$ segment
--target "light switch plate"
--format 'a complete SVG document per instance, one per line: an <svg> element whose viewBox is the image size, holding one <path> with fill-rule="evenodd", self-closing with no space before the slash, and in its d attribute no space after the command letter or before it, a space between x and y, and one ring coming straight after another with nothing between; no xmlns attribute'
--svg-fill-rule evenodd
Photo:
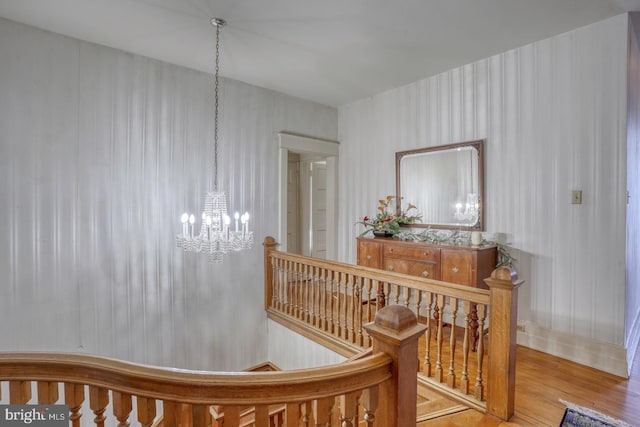
<svg viewBox="0 0 640 427"><path fill-rule="evenodd" d="M571 203L574 204L581 204L582 202L582 191L580 190L573 190L572 193Z"/></svg>

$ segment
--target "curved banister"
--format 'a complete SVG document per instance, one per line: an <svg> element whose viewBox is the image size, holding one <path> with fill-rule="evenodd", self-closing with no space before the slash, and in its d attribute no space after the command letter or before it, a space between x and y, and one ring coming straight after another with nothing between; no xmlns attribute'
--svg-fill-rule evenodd
<svg viewBox="0 0 640 427"><path fill-rule="evenodd" d="M0 352L0 380L23 381L43 381L75 383L101 387L120 392L161 400L171 400L192 404L230 404L237 405L272 404L287 401L300 401L318 398L323 398L356 391L377 385L391 378L392 357L382 352L360 359L329 366L288 371L266 372L215 372L156 367L122 361L106 357L82 354L31 352L16 353Z"/></svg>

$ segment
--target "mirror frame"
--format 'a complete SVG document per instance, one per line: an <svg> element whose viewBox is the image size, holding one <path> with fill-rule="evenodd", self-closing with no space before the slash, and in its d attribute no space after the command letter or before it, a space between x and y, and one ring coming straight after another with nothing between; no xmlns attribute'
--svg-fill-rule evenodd
<svg viewBox="0 0 640 427"><path fill-rule="evenodd" d="M484 214L485 208L484 197L484 145L485 139L443 145L405 151L396 152L396 200L402 200L401 181L401 161L404 156L441 151L464 147L472 147L476 149L478 153L478 219L476 223L470 226L463 225L459 226L449 224L427 223L416 223L402 226L413 228L455 229L462 230L470 230L484 231ZM397 203L397 213L400 214L401 208L400 203Z"/></svg>

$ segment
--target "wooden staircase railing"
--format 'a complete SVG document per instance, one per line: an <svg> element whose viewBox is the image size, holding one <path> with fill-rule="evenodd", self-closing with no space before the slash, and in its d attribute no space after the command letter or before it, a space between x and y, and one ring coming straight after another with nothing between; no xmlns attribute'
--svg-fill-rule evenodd
<svg viewBox="0 0 640 427"><path fill-rule="evenodd" d="M427 329L420 341L421 365L419 371L420 381L469 406L507 421L513 414L515 389L515 354L517 311L517 289L523 282L508 268L497 269L485 281L490 289L485 290L359 266L276 251L277 242L271 236L264 240L265 260L265 307L269 318L326 346L343 355L348 356L372 345L372 336L364 325L372 321L381 308L390 305L400 305L413 312Z"/></svg>
<svg viewBox="0 0 640 427"><path fill-rule="evenodd" d="M111 411L119 426L128 426L133 418L143 426L156 425L161 418L163 427L185 426L223 426L288 427L313 426L350 427L364 423L369 427L415 427L417 382L415 374L417 367L417 342L424 330L410 310L399 306L390 306L378 312L374 323L365 326L374 341L373 351L336 365L291 371L222 373L180 370L135 364L99 356L58 353L0 353L0 391L3 380L9 383L9 404L68 404L70 426L81 426L82 411L92 410L95 425L102 427ZM0 396L0 402L5 403L8 396ZM214 415L211 408L218 405ZM32 399L33 389L37 397Z"/></svg>

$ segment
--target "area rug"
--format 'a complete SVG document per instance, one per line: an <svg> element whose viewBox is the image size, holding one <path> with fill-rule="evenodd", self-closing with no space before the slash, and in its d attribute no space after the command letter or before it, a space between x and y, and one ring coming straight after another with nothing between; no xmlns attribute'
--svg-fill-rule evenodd
<svg viewBox="0 0 640 427"><path fill-rule="evenodd" d="M589 408L587 408L562 400L560 400L566 407L565 413L559 427L634 427L625 422L613 418Z"/></svg>

